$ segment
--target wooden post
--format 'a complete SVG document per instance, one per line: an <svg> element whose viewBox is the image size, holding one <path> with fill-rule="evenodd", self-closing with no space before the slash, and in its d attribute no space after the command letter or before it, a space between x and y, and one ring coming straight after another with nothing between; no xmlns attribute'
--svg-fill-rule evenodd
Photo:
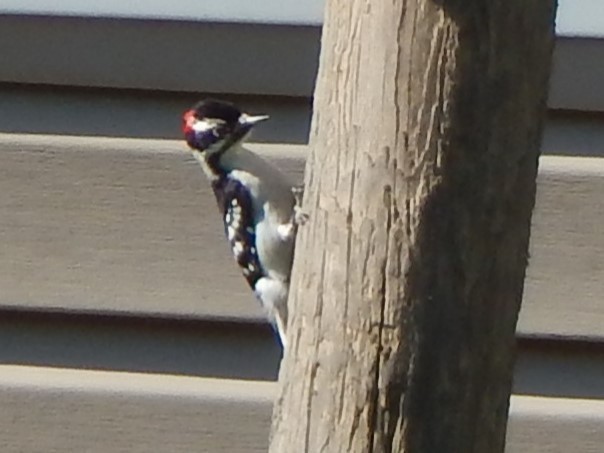
<svg viewBox="0 0 604 453"><path fill-rule="evenodd" d="M539 151L554 36L555 0L327 0L311 137L312 151L307 163L305 205L311 221L300 230L290 300L289 347L281 367L281 394L274 413L270 452L448 452L503 452L513 367L514 333L522 296Z"/></svg>

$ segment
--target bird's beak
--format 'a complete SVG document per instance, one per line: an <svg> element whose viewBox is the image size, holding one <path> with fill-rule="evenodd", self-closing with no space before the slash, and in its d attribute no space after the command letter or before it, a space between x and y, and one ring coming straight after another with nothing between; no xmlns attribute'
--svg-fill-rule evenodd
<svg viewBox="0 0 604 453"><path fill-rule="evenodd" d="M254 116L243 113L239 118L239 124L236 128L233 135L234 139L237 140L243 139L251 130L255 125L259 123L268 119L270 117L267 115L260 115Z"/></svg>
<svg viewBox="0 0 604 453"><path fill-rule="evenodd" d="M269 119L269 115L260 115L254 116L246 114L242 114L239 119L239 121L241 125L251 127L258 123L266 120Z"/></svg>

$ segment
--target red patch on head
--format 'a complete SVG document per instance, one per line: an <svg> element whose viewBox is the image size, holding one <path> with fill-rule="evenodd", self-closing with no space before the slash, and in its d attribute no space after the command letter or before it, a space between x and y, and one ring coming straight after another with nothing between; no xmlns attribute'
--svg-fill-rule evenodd
<svg viewBox="0 0 604 453"><path fill-rule="evenodd" d="M195 114L194 110L189 110L183 114L183 120L182 129L184 133L186 133L190 132L192 130L193 126L197 120L195 116Z"/></svg>

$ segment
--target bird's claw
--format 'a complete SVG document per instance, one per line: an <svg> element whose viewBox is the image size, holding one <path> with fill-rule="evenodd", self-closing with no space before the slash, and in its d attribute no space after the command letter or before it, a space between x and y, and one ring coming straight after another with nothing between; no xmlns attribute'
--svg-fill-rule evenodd
<svg viewBox="0 0 604 453"><path fill-rule="evenodd" d="M309 219L309 216L301 207L298 206L294 207L294 215L293 222L297 225L302 225L306 224Z"/></svg>
<svg viewBox="0 0 604 453"><path fill-rule="evenodd" d="M292 223L296 225L302 225L306 224L309 219L309 215L302 208L302 203L304 192L304 186L295 186L291 189L295 201L293 210L294 210L293 218Z"/></svg>

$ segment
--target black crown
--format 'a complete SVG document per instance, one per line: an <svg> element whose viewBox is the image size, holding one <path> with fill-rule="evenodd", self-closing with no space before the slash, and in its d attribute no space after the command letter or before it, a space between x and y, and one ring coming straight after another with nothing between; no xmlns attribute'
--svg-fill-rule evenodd
<svg viewBox="0 0 604 453"><path fill-rule="evenodd" d="M237 122L242 113L234 104L224 101L212 99L206 99L196 104L193 108L198 119L219 119L224 121L228 124L233 124Z"/></svg>

